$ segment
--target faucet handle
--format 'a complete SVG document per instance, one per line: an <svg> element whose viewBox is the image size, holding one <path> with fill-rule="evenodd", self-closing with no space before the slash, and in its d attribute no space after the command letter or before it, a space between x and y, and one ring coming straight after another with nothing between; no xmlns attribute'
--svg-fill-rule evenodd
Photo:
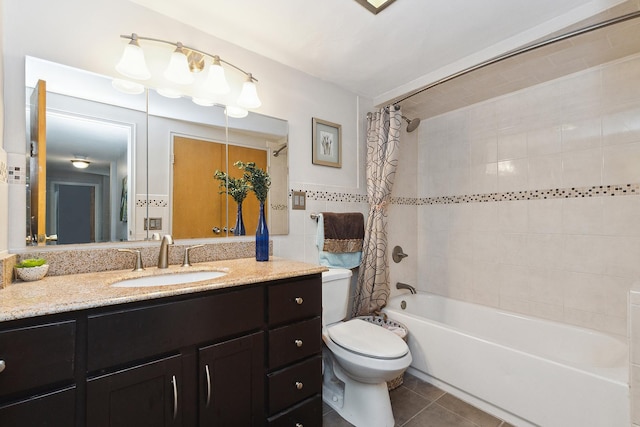
<svg viewBox="0 0 640 427"><path fill-rule="evenodd" d="M189 254L192 249L199 248L204 246L203 244L199 244L189 247L185 248L184 260L183 261L182 267L190 267L191 265L189 257Z"/></svg>
<svg viewBox="0 0 640 427"><path fill-rule="evenodd" d="M120 249L116 249L120 252L128 252L136 255L136 263L134 269L131 271L144 271L143 263L142 260L141 256L141 252L140 250Z"/></svg>

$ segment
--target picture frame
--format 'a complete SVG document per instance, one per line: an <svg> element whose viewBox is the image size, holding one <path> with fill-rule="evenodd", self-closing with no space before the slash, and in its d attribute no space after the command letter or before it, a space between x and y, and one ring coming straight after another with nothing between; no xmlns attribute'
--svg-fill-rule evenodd
<svg viewBox="0 0 640 427"><path fill-rule="evenodd" d="M341 125L320 119L316 118L312 118L312 164L341 168L342 156L341 129Z"/></svg>

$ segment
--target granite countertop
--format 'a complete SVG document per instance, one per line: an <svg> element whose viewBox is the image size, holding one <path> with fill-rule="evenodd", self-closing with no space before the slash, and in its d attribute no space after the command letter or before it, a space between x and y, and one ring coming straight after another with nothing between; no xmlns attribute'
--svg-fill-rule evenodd
<svg viewBox="0 0 640 427"><path fill-rule="evenodd" d="M123 270L55 276L49 276L39 281L31 282L16 282L5 288L0 290L0 321L4 321L125 303L218 289L318 273L327 270L326 267L302 262L273 257L267 262L258 262L253 258L248 258L198 263L186 268L173 264L167 269L148 268L141 272ZM224 271L227 275L214 279L177 285L126 288L122 287L112 287L111 284L122 280L147 276L181 272L190 271Z"/></svg>

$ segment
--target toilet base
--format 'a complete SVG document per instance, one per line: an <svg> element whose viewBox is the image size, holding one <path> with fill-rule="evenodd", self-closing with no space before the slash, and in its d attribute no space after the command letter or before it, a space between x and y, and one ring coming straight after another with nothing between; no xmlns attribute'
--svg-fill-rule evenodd
<svg viewBox="0 0 640 427"><path fill-rule="evenodd" d="M386 382L375 384L363 383L350 378L333 358L325 349L324 360L323 387L323 400L343 418L357 427L393 427L395 423L391 406L389 394Z"/></svg>

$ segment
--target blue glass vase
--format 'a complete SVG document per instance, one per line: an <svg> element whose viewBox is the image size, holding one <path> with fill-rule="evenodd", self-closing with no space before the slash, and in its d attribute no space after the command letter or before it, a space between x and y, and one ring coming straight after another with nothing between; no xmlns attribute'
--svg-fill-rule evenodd
<svg viewBox="0 0 640 427"><path fill-rule="evenodd" d="M259 215L258 224L255 235L256 241L256 261L269 261L269 232L267 226L264 209L264 204L260 203Z"/></svg>
<svg viewBox="0 0 640 427"><path fill-rule="evenodd" d="M237 211L236 222L234 227L233 234L236 236L242 236L246 234L242 213L242 203L238 203L237 206Z"/></svg>

